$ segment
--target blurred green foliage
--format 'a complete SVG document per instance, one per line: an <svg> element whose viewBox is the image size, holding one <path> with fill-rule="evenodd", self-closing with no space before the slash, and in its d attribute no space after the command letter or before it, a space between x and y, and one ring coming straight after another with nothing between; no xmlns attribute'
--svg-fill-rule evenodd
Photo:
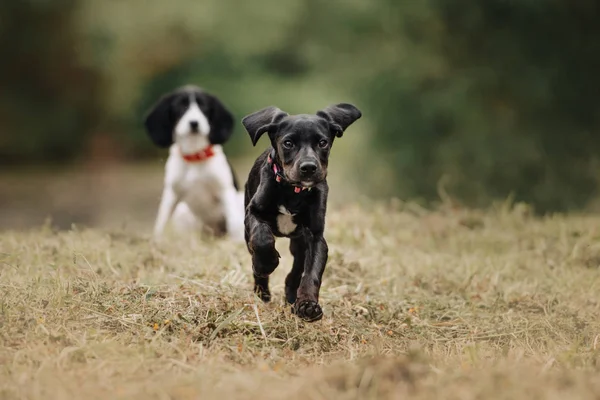
<svg viewBox="0 0 600 400"><path fill-rule="evenodd" d="M141 129L142 115L161 94L185 83L195 83L220 96L238 117L273 103L292 113L311 112L337 101L355 102L364 112L359 140L367 147L358 154L344 154L358 176L372 181L374 171L383 171L383 185L372 182L371 193L432 200L438 197L440 188L469 205L482 205L510 195L533 204L540 211L580 209L597 195L600 173L597 160L600 148L600 6L596 0L451 1L339 0L261 0L250 2L215 0L166 2L159 0L4 0L0 5L0 40L4 56L0 68L0 158L4 163L71 160L86 152L97 137L109 137L126 157L141 157L157 153ZM228 152L240 155L249 151L249 141L239 125Z"/></svg>
<svg viewBox="0 0 600 400"><path fill-rule="evenodd" d="M71 158L74 152L84 145L86 133L95 126L102 112L102 73L91 66L86 66L78 62L78 48L82 40L77 33L73 23L75 16L74 7L79 0L35 1L31 0L17 1L10 0L0 2L0 47L2 56L0 63L0 164L42 161L59 161Z"/></svg>

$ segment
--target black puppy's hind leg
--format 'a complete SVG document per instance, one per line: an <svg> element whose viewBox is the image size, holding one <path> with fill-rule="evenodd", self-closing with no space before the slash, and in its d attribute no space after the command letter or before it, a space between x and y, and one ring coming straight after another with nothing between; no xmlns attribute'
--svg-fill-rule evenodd
<svg viewBox="0 0 600 400"><path fill-rule="evenodd" d="M266 302L270 301L271 297L269 289L269 275L278 267L280 255L275 248L275 239L269 226L265 223L258 220L253 215L247 215L246 220L246 226L249 233L248 243L248 248L252 256L252 265L255 283L254 290L261 299Z"/></svg>
<svg viewBox="0 0 600 400"><path fill-rule="evenodd" d="M290 239L290 251L294 259L292 269L285 279L285 289L286 299L288 303L293 304L295 303L297 296L297 292L304 269L306 254L306 243L304 237L301 236Z"/></svg>

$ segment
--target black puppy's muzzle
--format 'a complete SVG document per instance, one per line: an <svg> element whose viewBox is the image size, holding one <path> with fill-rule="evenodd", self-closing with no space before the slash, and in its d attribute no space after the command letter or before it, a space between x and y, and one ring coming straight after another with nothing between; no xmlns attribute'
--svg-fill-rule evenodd
<svg viewBox="0 0 600 400"><path fill-rule="evenodd" d="M198 133L199 131L199 122L195 120L193 120L189 122L191 132L194 133Z"/></svg>
<svg viewBox="0 0 600 400"><path fill-rule="evenodd" d="M300 174L302 179L308 179L313 178L316 173L318 169L318 166L316 162L312 161L302 161L299 166Z"/></svg>
<svg viewBox="0 0 600 400"><path fill-rule="evenodd" d="M288 177L296 185L304 187L310 187L322 181L325 177L326 173L319 161L314 158L303 158L305 159L298 160Z"/></svg>

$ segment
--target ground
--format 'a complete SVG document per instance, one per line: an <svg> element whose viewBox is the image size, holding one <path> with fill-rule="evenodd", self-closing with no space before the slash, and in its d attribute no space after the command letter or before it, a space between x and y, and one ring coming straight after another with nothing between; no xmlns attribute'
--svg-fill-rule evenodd
<svg viewBox="0 0 600 400"><path fill-rule="evenodd" d="M146 230L84 228L58 231L48 226L32 230L0 232L0 398L55 399L77 398L148 399L399 399L471 399L596 398L600 390L600 324L599 319L600 215L533 217L526 206L501 205L485 212L443 206L433 212L403 202L337 206L328 215L326 236L331 250L321 294L324 320L308 324L294 317L284 302L283 279L292 264L285 239L277 242L283 259L273 278L273 303L265 305L252 295L250 258L244 246L200 237L152 244Z"/></svg>

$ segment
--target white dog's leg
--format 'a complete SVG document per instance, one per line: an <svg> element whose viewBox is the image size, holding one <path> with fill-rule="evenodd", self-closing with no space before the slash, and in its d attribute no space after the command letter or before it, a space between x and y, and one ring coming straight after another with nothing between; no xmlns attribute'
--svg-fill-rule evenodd
<svg viewBox="0 0 600 400"><path fill-rule="evenodd" d="M187 203L182 201L177 204L171 218L171 223L177 234L181 235L188 234L198 231L200 228L200 224L197 218L193 212L192 212Z"/></svg>
<svg viewBox="0 0 600 400"><path fill-rule="evenodd" d="M167 186L164 190L162 196L157 217L155 224L154 231L154 239L159 240L164 232L166 226L175 208L179 201L177 197L172 188Z"/></svg>
<svg viewBox="0 0 600 400"><path fill-rule="evenodd" d="M244 193L237 191L233 188L225 190L223 198L223 207L225 211L227 233L230 239L235 242L244 242Z"/></svg>

